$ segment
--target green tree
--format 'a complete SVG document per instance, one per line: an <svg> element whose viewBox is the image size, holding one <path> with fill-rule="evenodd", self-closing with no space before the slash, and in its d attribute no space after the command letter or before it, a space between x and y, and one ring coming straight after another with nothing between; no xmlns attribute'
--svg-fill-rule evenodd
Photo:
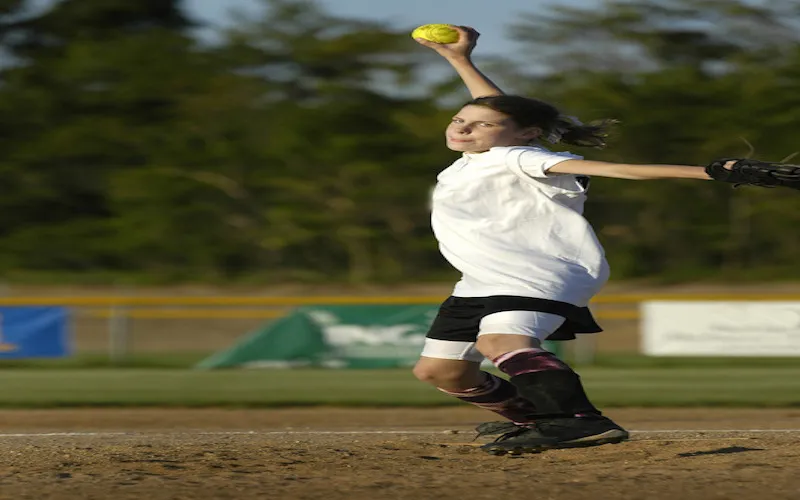
<svg viewBox="0 0 800 500"><path fill-rule="evenodd" d="M376 85L377 80L402 85L415 70L407 35L395 32L382 25L333 17L308 2L268 1L264 19L240 19L211 57L225 70L214 90L185 102L183 120L157 165L128 174L119 186L118 200L126 206L126 226L134 227L158 213L170 213L149 231L130 233L134 246L170 252L169 266L192 267L192 262L180 261L190 239L199 238L205 251L197 267L227 278L256 273L262 278L345 279L353 281L400 278L411 272L425 274L436 251L428 235L427 195L439 166L448 164L447 151L432 146L432 125L446 122L440 111L431 100L398 97ZM184 244L172 246L160 243L178 233ZM180 227L198 228L189 236Z"/></svg>
<svg viewBox="0 0 800 500"><path fill-rule="evenodd" d="M8 276L11 270L127 273L165 280L295 279L367 281L427 279L454 274L438 254L429 226L428 197L437 173L456 157L442 145L442 131L451 112L468 95L456 78L430 81L430 64L445 64L410 41L407 29L333 16L310 0L264 0L263 18L241 18L216 46L197 43L177 0L64 0L39 13L22 0L0 0L0 177L0 273ZM730 0L615 1L598 10L558 8L526 19L515 33L534 48L525 55L540 62L534 76L503 61L484 61L488 72L527 94L542 97L587 120L610 117L623 121L607 151L578 151L592 158L643 163L705 163L715 157L751 155L777 161L798 150L795 131L800 127L800 57L797 6L779 1L756 4ZM796 193L689 181L639 182L596 178L587 211L606 246L617 278L664 277L680 281L718 273L733 277L797 277L794 260L799 237L791 231L800 212Z"/></svg>
<svg viewBox="0 0 800 500"><path fill-rule="evenodd" d="M118 236L108 195L111 178L120 170L148 164L152 147L163 135L176 109L176 97L196 86L192 64L193 41L186 32L191 24L180 12L177 1L152 0L137 2L98 0L62 0L41 14L9 16L3 30L3 47L13 59L0 73L0 129L4 130L0 154L0 168L10 195L0 198L0 267L81 271L96 268L124 268L131 263L115 248ZM22 12L27 5L17 1L13 6Z"/></svg>
<svg viewBox="0 0 800 500"><path fill-rule="evenodd" d="M529 16L515 31L520 40L536 46L542 65L550 70L546 76L530 82L525 91L552 100L569 112L586 118L615 117L622 123L608 151L585 153L594 158L639 163L704 164L715 158L754 155L762 159L779 160L791 152L792 132L800 123L793 104L797 94L787 90L799 84L796 69L798 7L782 1L759 6L725 0L645 2L610 1L600 10L557 8L549 15ZM715 272L743 275L768 260L776 267L794 270L793 262L780 249L798 244L797 237L786 231L764 231L766 217L776 225L791 224L799 202L793 192L750 189L732 190L727 186L687 181L634 182L596 179L588 212L606 245L617 277L663 276L678 280ZM765 202L778 199L784 215L767 211Z"/></svg>

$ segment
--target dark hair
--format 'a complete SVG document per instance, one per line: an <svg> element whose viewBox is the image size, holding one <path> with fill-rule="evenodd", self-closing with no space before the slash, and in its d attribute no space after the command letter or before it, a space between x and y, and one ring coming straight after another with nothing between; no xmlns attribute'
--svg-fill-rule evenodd
<svg viewBox="0 0 800 500"><path fill-rule="evenodd" d="M547 102L522 96L508 95L496 95L476 98L466 103L466 105L484 106L509 116L516 125L522 128L537 127L542 129L542 140L557 134L561 142L572 145L586 147L605 148L609 128L618 122L612 119L597 120L587 124L583 124L574 119L561 114L557 108Z"/></svg>

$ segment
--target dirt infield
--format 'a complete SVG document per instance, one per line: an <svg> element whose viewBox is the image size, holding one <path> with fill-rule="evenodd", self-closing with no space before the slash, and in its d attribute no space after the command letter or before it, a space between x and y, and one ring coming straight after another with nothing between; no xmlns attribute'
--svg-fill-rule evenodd
<svg viewBox="0 0 800 500"><path fill-rule="evenodd" d="M800 460L800 410L616 409L607 414L634 432L629 442L580 450L555 450L519 458L495 457L483 453L471 442L473 425L491 414L466 407L422 410L398 409L165 410L21 410L0 412L0 499L219 499L490 499L503 498L570 499L744 499L768 497L772 500L800 498L800 478L795 474Z"/></svg>

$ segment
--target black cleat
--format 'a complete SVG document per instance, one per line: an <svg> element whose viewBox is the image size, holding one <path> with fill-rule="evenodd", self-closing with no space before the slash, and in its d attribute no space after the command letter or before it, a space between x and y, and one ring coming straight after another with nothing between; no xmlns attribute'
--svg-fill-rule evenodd
<svg viewBox="0 0 800 500"><path fill-rule="evenodd" d="M556 439L556 444L549 448L564 448L585 447L619 443L629 438L629 433L610 419L600 415L587 415L587 416L564 418L557 418L538 420L535 425L542 435Z"/></svg>
<svg viewBox="0 0 800 500"><path fill-rule="evenodd" d="M511 423L514 428L504 433L492 442L481 446L481 449L493 455L520 455L528 453L539 453L556 445L557 441L553 438L542 435L535 426L521 426ZM489 435L485 431L483 435ZM500 432L492 432L492 434L496 434Z"/></svg>
<svg viewBox="0 0 800 500"><path fill-rule="evenodd" d="M475 429L478 434L475 439L485 436L506 434L505 433L513 431L523 426L510 421L495 421L491 422L485 422L478 425Z"/></svg>
<svg viewBox="0 0 800 500"><path fill-rule="evenodd" d="M628 439L629 433L606 417L598 415L541 419L532 424L522 426L509 422L492 422L481 424L476 428L479 436L501 434L494 442L481 446L482 450L495 455L519 455L525 453L539 453L548 449L586 447L618 443Z"/></svg>

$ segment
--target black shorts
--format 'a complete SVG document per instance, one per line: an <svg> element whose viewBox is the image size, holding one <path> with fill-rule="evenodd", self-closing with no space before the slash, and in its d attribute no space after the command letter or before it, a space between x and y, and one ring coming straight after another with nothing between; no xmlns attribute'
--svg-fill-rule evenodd
<svg viewBox="0 0 800 500"><path fill-rule="evenodd" d="M476 342L481 321L486 315L506 311L534 311L554 314L565 318L564 323L546 340L573 340L577 334L602 332L602 328L595 321L588 307L581 307L563 302L544 299L515 296L498 295L483 297L459 297L451 296L443 302L426 336L428 338L447 341Z"/></svg>

